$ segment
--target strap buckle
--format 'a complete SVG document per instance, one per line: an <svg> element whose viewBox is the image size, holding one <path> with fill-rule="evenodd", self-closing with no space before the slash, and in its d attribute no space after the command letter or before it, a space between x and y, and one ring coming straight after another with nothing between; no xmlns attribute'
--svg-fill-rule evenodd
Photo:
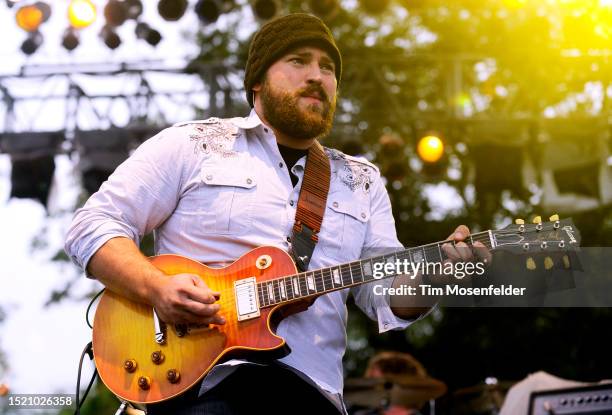
<svg viewBox="0 0 612 415"><path fill-rule="evenodd" d="M314 250L318 238L311 228L304 224L296 221L292 234L291 242L292 250L292 255L297 266L300 271L303 272L307 270L311 258L310 256Z"/></svg>

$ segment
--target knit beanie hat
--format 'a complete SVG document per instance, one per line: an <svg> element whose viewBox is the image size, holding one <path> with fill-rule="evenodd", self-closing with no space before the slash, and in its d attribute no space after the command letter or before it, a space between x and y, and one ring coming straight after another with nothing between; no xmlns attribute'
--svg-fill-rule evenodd
<svg viewBox="0 0 612 415"><path fill-rule="evenodd" d="M247 100L252 108L254 105L252 91L252 87L261 80L268 68L285 54L296 48L304 46L315 46L320 47L327 52L335 64L335 75L339 86L342 70L342 59L331 32L322 20L312 15L304 13L292 13L269 21L256 33L250 46L245 71L244 84Z"/></svg>

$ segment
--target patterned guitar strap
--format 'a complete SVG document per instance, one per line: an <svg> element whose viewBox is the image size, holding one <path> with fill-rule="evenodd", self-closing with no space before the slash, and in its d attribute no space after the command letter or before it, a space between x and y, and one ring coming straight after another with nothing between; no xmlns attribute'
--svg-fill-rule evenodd
<svg viewBox="0 0 612 415"><path fill-rule="evenodd" d="M291 241L291 253L298 268L302 273L307 269L317 242L322 223L329 191L331 174L329 160L321 144L316 139L309 150L297 206Z"/></svg>

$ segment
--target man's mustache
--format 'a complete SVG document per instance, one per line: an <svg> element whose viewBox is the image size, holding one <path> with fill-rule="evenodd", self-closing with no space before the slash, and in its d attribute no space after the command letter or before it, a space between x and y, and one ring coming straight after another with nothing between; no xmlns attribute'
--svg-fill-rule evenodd
<svg viewBox="0 0 612 415"><path fill-rule="evenodd" d="M329 103L329 98L322 86L318 84L310 84L310 85L302 89L298 92L298 95L304 97L315 97L319 99L325 103Z"/></svg>

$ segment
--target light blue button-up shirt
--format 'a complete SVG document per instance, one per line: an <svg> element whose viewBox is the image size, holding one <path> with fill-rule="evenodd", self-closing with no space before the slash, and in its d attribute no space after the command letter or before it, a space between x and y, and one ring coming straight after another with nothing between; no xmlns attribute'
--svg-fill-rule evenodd
<svg viewBox="0 0 612 415"><path fill-rule="evenodd" d="M213 119L176 124L143 143L109 178L75 215L67 236L65 250L84 270L92 256L105 242L114 237L129 237L138 244L144 234L155 232L155 254L171 253L187 256L210 266L224 266L258 245L270 245L288 250L306 158L301 158L291 170L300 179L294 188L272 131L262 123L254 110L247 118ZM397 238L388 195L378 169L363 158L352 157L331 149L325 149L331 161L331 183L321 232L309 266L313 270L379 254L381 249L402 248ZM371 318L377 321L380 332L407 327L411 323L395 317L388 304L388 297L374 295L371 283L322 295L306 311L286 317L278 326L277 334L285 338L292 352L280 361L297 370L329 394L339 396L343 388L342 358L346 348L347 298L351 292L357 305ZM203 390L212 387L233 370L237 361L231 361L213 368L203 384ZM391 278L375 283L390 286Z"/></svg>

